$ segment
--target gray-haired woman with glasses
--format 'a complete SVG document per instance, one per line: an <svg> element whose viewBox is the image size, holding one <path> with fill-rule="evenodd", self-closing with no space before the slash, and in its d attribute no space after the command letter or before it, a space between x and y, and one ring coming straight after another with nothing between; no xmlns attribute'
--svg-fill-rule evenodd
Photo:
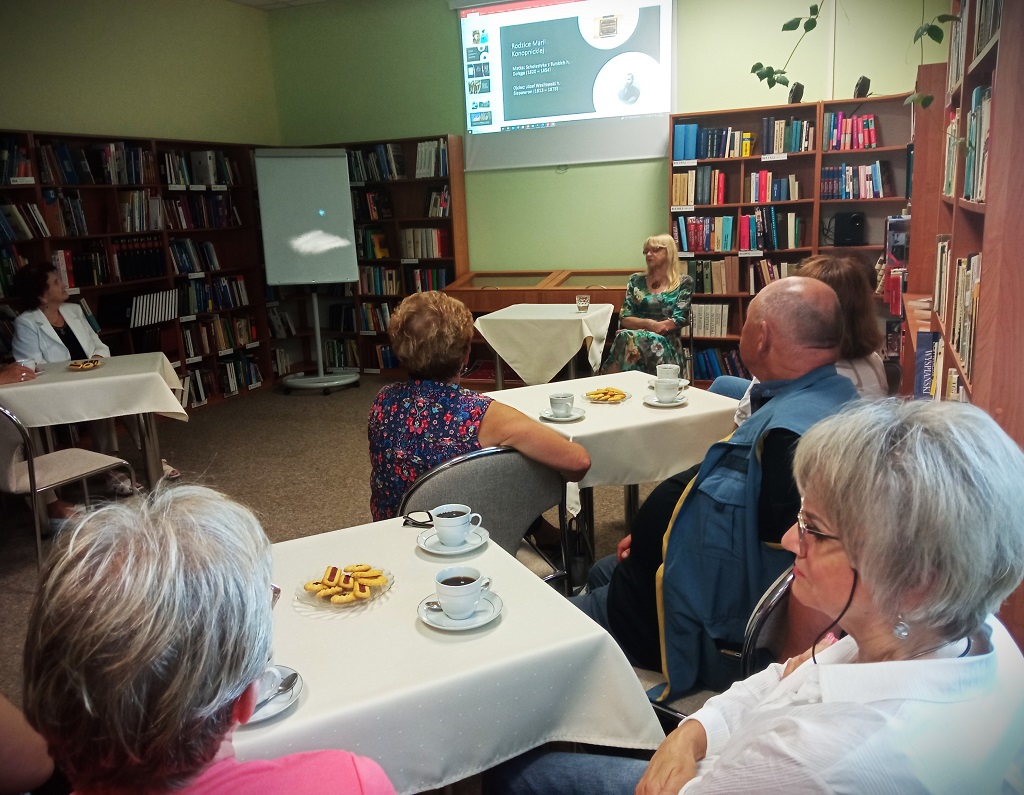
<svg viewBox="0 0 1024 795"><path fill-rule="evenodd" d="M958 403L884 401L858 405L813 427L798 443L793 472L804 501L797 524L787 532L782 544L796 555L791 597L835 619L815 649L739 682L692 715L668 736L649 764L636 760L568 755L576 787L566 785L564 762L549 756L521 758L502 771L510 792L664 793L777 792L996 793L1024 741L1024 659L1004 627L991 615L1024 578L1024 453L983 411Z"/></svg>

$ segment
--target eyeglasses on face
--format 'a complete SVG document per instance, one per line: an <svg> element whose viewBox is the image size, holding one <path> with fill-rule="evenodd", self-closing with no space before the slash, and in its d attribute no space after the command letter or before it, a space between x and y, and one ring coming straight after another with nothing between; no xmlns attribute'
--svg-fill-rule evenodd
<svg viewBox="0 0 1024 795"><path fill-rule="evenodd" d="M798 556L802 558L807 556L807 536L810 535L822 540L832 540L841 541L840 537L832 534L827 533L807 524L804 516L803 507L803 499L801 499L801 507L797 515L798 537Z"/></svg>
<svg viewBox="0 0 1024 795"><path fill-rule="evenodd" d="M281 588L277 585L272 582L270 586L272 595L271 600L272 609L276 606L281 594Z"/></svg>
<svg viewBox="0 0 1024 795"><path fill-rule="evenodd" d="M656 253L666 249L666 246L651 245L643 247L643 253L645 256L649 253Z"/></svg>

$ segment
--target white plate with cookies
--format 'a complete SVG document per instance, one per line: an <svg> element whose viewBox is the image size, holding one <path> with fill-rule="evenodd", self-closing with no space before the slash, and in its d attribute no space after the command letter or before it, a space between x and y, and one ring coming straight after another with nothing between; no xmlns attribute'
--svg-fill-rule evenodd
<svg viewBox="0 0 1024 795"><path fill-rule="evenodd" d="M297 586L294 601L296 611L304 615L319 618L346 615L354 609L364 608L380 600L392 586L394 578L391 572L382 567L369 564L351 564L346 566L329 566L320 574Z"/></svg>

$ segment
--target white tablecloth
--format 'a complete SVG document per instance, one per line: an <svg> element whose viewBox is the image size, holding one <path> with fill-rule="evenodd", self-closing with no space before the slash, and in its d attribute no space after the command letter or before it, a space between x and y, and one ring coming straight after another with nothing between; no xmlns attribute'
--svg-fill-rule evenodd
<svg viewBox="0 0 1024 795"><path fill-rule="evenodd" d="M403 527L399 518L273 545L274 579L284 591L275 611L274 661L298 670L305 681L297 704L274 719L236 731L234 745L240 759L269 758L305 750L340 748L370 757L380 763L400 793L420 792L460 780L549 741L563 740L633 748L655 748L664 736L640 684L620 649L606 632L494 543L466 555L440 558L415 547L417 529ZM503 614L489 625L465 632L447 632L427 627L417 616L417 603L433 592L433 576L443 567L466 563L492 577L492 590L503 599ZM381 566L394 574L394 585L380 598L362 606L309 615L298 612L293 601L296 587L322 575L325 566L359 562Z"/></svg>
<svg viewBox="0 0 1024 795"><path fill-rule="evenodd" d="M575 407L586 411L584 419L569 423L548 423L551 428L586 448L592 460L592 468L578 486L584 488L599 485L628 485L662 480L701 461L709 447L732 432L736 400L691 387L685 390L689 405L676 408L660 408L644 405L643 398L654 393L649 387L652 376L634 370L621 373L492 392L487 394L533 417L538 417L541 411L550 407L549 394L571 388L575 398ZM598 404L587 401L582 394L601 386L614 386L632 394L630 399L620 404Z"/></svg>
<svg viewBox="0 0 1024 795"><path fill-rule="evenodd" d="M65 363L44 363L42 372L34 380L0 387L0 403L15 414L26 427L41 427L128 415L154 413L186 421L188 417L172 389L180 389L180 379L163 353L156 352L104 358L102 366L88 371L69 371Z"/></svg>
<svg viewBox="0 0 1024 795"><path fill-rule="evenodd" d="M475 326L494 351L528 384L544 384L550 381L583 345L587 346L590 365L595 371L599 368L609 325L614 307L610 304L592 304L586 313L579 312L574 304L517 304L480 317L475 321Z"/></svg>

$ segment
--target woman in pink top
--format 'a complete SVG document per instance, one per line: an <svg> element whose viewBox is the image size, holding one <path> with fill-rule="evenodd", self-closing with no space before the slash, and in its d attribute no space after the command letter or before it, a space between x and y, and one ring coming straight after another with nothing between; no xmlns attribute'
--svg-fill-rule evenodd
<svg viewBox="0 0 1024 795"><path fill-rule="evenodd" d="M249 720L256 704L259 682L271 653L273 591L269 542L253 513L217 492L198 486L161 488L146 496L106 506L81 518L76 526L60 536L46 566L31 612L26 642L24 707L27 719L47 742L56 763L79 793L307 793L315 791L393 795L394 788L376 762L339 750L325 750L241 763L235 760L230 740L234 727Z"/></svg>

